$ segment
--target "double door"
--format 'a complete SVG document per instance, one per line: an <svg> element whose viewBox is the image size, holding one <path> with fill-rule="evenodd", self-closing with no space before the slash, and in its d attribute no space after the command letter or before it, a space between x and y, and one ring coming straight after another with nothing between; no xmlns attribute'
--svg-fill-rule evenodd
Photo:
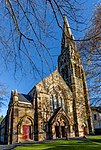
<svg viewBox="0 0 101 150"><path fill-rule="evenodd" d="M66 133L65 126L55 126L56 137L59 138L67 136L66 135Z"/></svg>

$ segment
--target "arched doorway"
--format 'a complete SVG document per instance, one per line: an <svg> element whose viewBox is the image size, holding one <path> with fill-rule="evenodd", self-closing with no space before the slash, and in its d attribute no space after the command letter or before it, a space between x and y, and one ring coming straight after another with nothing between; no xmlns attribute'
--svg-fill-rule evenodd
<svg viewBox="0 0 101 150"><path fill-rule="evenodd" d="M55 120L55 121L52 126L53 126L54 129L55 127L55 134L54 138L56 135L56 138L62 138L66 137L67 133L67 128L69 132L69 123L67 119L67 118L62 115L61 116L59 115Z"/></svg>
<svg viewBox="0 0 101 150"><path fill-rule="evenodd" d="M34 122L32 118L28 116L25 116L19 121L18 126L18 141L21 142L19 141L33 140L34 135L33 134L33 128Z"/></svg>
<svg viewBox="0 0 101 150"><path fill-rule="evenodd" d="M70 129L69 120L66 116L64 112L65 111L60 111L60 113L58 113L54 116L51 117L53 118L49 120L49 130L48 134L50 135L49 138L51 139L54 138L52 139L57 138L63 138L67 136L67 131L69 135L70 133Z"/></svg>

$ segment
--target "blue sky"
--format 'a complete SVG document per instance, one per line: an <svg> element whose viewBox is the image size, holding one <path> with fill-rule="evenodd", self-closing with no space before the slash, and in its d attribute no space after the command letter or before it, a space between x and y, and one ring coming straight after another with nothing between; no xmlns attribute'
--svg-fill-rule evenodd
<svg viewBox="0 0 101 150"><path fill-rule="evenodd" d="M3 114L5 115L6 113L7 107L9 100L11 90L15 90L17 89L20 93L24 93L27 94L35 84L39 82L41 80L38 76L37 78L33 77L33 75L26 72L26 75L23 74L23 76L19 71L16 75L16 77L14 77L14 72L13 63L11 67L10 65L10 68L7 68L1 63L0 62L1 67L0 68L1 68L0 73L0 82L2 82L5 86L6 84L7 90L9 93L7 99L6 107L3 107L1 113L0 111L0 115ZM88 19L88 21L91 16L94 10L95 6L98 2L101 2L101 1L97 0L87 0L84 4L83 6L85 10L84 10L82 15L87 19ZM54 48L54 50L52 52L54 56L53 55L54 62L54 66L58 66L57 65L57 57L60 53L61 45L61 39L58 40L60 40L60 44L58 46L56 43L52 43L52 45ZM78 33L73 32L75 37L80 36L80 37L83 36L83 33ZM46 68L47 71L46 72L46 75L50 73L49 71L47 67ZM60 34L58 34L56 35L61 36L61 32ZM37 65L39 64L37 60L36 59ZM83 0L79 1L82 2L82 1ZM55 69L57 67L53 68ZM27 67L29 67L28 65ZM53 72L53 69L52 70Z"/></svg>

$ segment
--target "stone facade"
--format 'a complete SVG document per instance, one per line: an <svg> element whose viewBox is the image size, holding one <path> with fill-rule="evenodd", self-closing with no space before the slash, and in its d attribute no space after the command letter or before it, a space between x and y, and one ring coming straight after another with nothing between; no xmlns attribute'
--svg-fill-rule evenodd
<svg viewBox="0 0 101 150"><path fill-rule="evenodd" d="M27 136L29 139L33 139L33 134L34 118L34 113L33 106L30 101L28 101L30 97L27 96L23 94L20 94L16 91L12 91L11 93L11 97L10 102L8 107L7 116L7 139L8 143L13 143L20 142L24 141L26 137L23 136ZM26 125L25 127L29 126L29 133L28 135L24 135L23 131L24 129L24 125Z"/></svg>
<svg viewBox="0 0 101 150"><path fill-rule="evenodd" d="M21 94L16 91L11 91L11 97L10 102L8 108L7 115L6 132L6 139L7 143L22 142L28 140L40 140L49 139L62 138L68 135L71 137L80 136L84 136L85 134L89 134L93 132L91 114L89 102L88 91L83 68L80 55L76 48L76 45L67 20L64 16L64 26L62 40L61 54L58 58L58 70L55 71L36 85L34 87L27 95Z"/></svg>
<svg viewBox="0 0 101 150"><path fill-rule="evenodd" d="M5 143L6 139L5 135L6 133L6 116L2 121L2 123L0 125L0 141L3 143Z"/></svg>
<svg viewBox="0 0 101 150"><path fill-rule="evenodd" d="M55 127L56 125L60 127L61 129L61 125L64 124L66 125L63 125L64 129L62 130L65 130L65 126L67 126L68 124L69 127L73 125L73 116L72 101L73 99L71 90L69 88L64 81L60 75L57 70L51 74L40 82L33 88L29 94L31 96L32 96L34 92L34 96L35 94L33 106L35 111L35 115L34 120L35 118L34 125L35 131L34 131L36 135L35 134L35 139L38 140L46 139L51 138L61 137L62 135L55 132ZM71 127L70 135L73 136L74 134L74 132Z"/></svg>

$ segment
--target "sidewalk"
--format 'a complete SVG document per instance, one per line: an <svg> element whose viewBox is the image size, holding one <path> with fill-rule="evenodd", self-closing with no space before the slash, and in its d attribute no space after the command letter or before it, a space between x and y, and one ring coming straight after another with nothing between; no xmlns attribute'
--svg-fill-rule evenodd
<svg viewBox="0 0 101 150"><path fill-rule="evenodd" d="M55 140L45 140L43 141L31 141L20 143L16 143L8 145L0 145L0 150L11 150L18 146L24 146L25 145L38 144L40 143L51 142Z"/></svg>

